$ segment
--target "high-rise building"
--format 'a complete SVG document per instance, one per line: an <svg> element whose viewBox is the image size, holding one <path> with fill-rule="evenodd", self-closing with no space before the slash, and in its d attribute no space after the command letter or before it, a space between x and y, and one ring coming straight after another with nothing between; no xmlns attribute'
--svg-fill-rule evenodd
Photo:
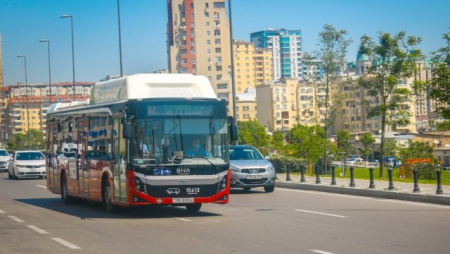
<svg viewBox="0 0 450 254"><path fill-rule="evenodd" d="M3 87L3 71L2 56L2 42L1 33L0 36L0 88Z"/></svg>
<svg viewBox="0 0 450 254"><path fill-rule="evenodd" d="M229 100L232 98L231 73L230 34L229 20L228 20L225 0L168 0L167 46L168 54L168 65L170 73L190 73L203 75L209 78L218 97Z"/></svg>
<svg viewBox="0 0 450 254"><path fill-rule="evenodd" d="M272 50L273 58L273 79L277 80L281 78L300 78L303 76L302 61L302 41L301 30L291 30L281 29L277 30L271 29L267 29L267 30L251 33L250 38L257 48L266 48Z"/></svg>
<svg viewBox="0 0 450 254"><path fill-rule="evenodd" d="M235 66L234 79L237 93L241 93L249 88L254 88L258 85L260 85L272 80L272 53L271 49L255 48L253 42L246 42L239 40L233 40L234 66Z"/></svg>

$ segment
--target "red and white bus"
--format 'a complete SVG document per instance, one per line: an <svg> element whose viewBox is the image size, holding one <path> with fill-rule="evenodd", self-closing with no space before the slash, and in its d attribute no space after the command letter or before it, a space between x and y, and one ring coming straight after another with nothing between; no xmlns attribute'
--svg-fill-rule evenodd
<svg viewBox="0 0 450 254"><path fill-rule="evenodd" d="M227 101L217 98L207 77L188 74L136 74L130 76L97 83L94 87L89 102L61 103L52 104L47 113L47 189L56 194L60 194L63 201L67 204L74 198L103 202L107 211L112 213L115 206L158 205L183 205L190 211L198 211L203 203L228 203L230 183L229 158L229 140L237 138L236 128L227 113ZM193 142L202 153L192 153Z"/></svg>

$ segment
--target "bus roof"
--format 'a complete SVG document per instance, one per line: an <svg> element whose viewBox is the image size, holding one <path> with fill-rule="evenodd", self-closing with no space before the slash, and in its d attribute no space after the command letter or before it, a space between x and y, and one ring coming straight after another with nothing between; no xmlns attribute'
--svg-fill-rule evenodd
<svg viewBox="0 0 450 254"><path fill-rule="evenodd" d="M188 74L134 74L128 76L101 82L96 83L91 94L90 104L94 104L101 103L132 99L159 98L217 98L209 80L204 76Z"/></svg>

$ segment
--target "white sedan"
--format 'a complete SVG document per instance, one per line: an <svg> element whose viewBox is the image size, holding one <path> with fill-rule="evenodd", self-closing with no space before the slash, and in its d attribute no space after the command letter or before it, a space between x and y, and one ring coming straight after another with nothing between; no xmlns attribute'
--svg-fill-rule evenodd
<svg viewBox="0 0 450 254"><path fill-rule="evenodd" d="M28 178L33 177L46 178L46 165L45 156L39 151L17 151L13 156L10 161L8 168L8 179Z"/></svg>

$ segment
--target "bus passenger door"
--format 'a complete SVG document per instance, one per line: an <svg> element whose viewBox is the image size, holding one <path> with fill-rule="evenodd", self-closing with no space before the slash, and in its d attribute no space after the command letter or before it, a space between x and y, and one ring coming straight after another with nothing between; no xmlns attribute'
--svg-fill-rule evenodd
<svg viewBox="0 0 450 254"><path fill-rule="evenodd" d="M86 155L88 148L88 124L87 120L80 120L78 123L78 136L77 141L78 139L77 158L77 167L79 179L79 194L83 196L89 196L89 168L87 165L87 160Z"/></svg>
<svg viewBox="0 0 450 254"><path fill-rule="evenodd" d="M56 187L58 182L57 177L58 176L57 171L57 137L58 125L56 124L50 124L48 130L48 147L46 157L47 155L47 188L52 191L56 191Z"/></svg>
<svg viewBox="0 0 450 254"><path fill-rule="evenodd" d="M115 201L122 202L127 202L127 190L126 171L125 148L126 146L125 141L122 137L122 130L121 119L114 119L113 139L112 144L113 142L113 162L112 160L113 166L113 181L114 189L113 189Z"/></svg>

